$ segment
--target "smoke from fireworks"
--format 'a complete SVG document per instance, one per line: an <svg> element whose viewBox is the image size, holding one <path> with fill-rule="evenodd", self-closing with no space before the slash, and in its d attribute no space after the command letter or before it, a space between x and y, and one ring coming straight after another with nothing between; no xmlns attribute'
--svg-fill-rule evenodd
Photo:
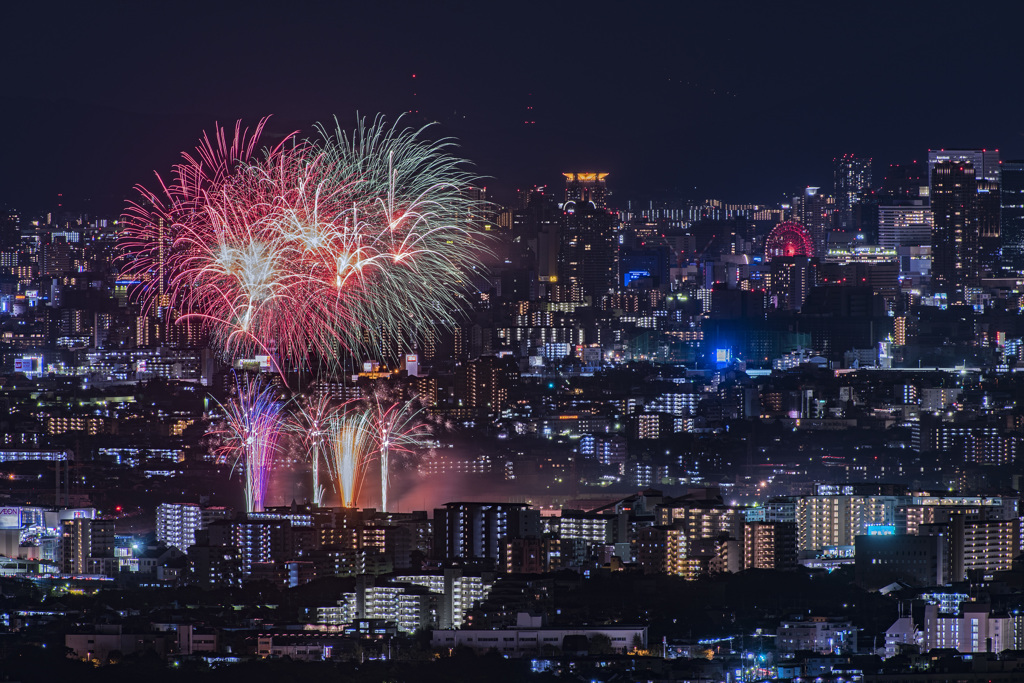
<svg viewBox="0 0 1024 683"><path fill-rule="evenodd" d="M280 404L275 400L275 393L272 387L261 384L259 380L248 378L241 380L235 375L235 395L225 404L221 404L225 414L225 424L220 433L224 439L223 452L234 460L235 467L242 471L245 479L246 503L248 512L258 512L263 510L268 479L272 469L282 428Z"/></svg>
<svg viewBox="0 0 1024 683"><path fill-rule="evenodd" d="M426 140L419 131L389 126L379 117L369 124L361 119L352 133L318 127L316 139L300 140L294 135L258 156L258 142L265 119L251 133L237 125L231 140L221 127L173 169L169 182L160 179L157 191L138 187L141 198L127 207L121 241L122 276L140 281L136 295L146 308L167 307L179 312L182 323L200 321L227 356L263 354L302 366L311 353L329 358L342 349L356 356L381 348L385 339L411 340L429 327L454 323L486 237L478 221L483 207L466 192L476 178L462 170L462 161L449 153L451 142Z"/></svg>

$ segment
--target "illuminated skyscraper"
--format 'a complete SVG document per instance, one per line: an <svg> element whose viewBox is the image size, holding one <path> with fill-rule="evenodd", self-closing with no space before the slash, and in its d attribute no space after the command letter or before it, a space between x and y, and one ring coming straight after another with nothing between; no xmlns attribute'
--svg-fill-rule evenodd
<svg viewBox="0 0 1024 683"><path fill-rule="evenodd" d="M954 150L929 150L929 180L934 194L934 172L937 165L944 161L969 163L974 168L975 184L978 195L976 206L974 231L978 233L979 238L975 245L977 256L977 275L994 265L1000 246L1000 207L1001 165L999 150L977 149L958 149Z"/></svg>
<svg viewBox="0 0 1024 683"><path fill-rule="evenodd" d="M884 247L894 249L907 246L931 245L932 217L931 210L924 199L904 199L902 200L890 200L891 203L879 207L879 244Z"/></svg>
<svg viewBox="0 0 1024 683"><path fill-rule="evenodd" d="M566 173L566 201L562 207L561 229L558 262L558 281L565 287L575 287L585 296L589 296L594 303L599 302L601 297L617 287L618 241L616 230L616 216L605 209L605 178L608 173Z"/></svg>
<svg viewBox="0 0 1024 683"><path fill-rule="evenodd" d="M609 173L597 172L572 172L563 174L566 179L566 202L574 202L578 203L592 202L595 208L602 209L606 207L606 178Z"/></svg>
<svg viewBox="0 0 1024 683"><path fill-rule="evenodd" d="M162 316L163 309L169 306L169 296L167 292L167 276L166 261L169 254L171 244L170 233L162 217L158 221L159 229L157 263L158 295L157 304L160 309L160 315Z"/></svg>
<svg viewBox="0 0 1024 683"><path fill-rule="evenodd" d="M0 210L0 248L15 248L19 245L20 239L20 219L19 212L12 208L4 208Z"/></svg>
<svg viewBox="0 0 1024 683"><path fill-rule="evenodd" d="M1001 225L1000 216L1001 194L1000 183L989 179L981 178L977 180L978 206L979 250L978 256L980 272L990 271L997 260L1001 244Z"/></svg>
<svg viewBox="0 0 1024 683"><path fill-rule="evenodd" d="M815 254L823 254L827 252L827 242L828 234L832 227L832 215L835 207L834 198L826 196L818 187L807 186L801 196L794 198L794 207L797 220L805 226L809 232L813 241Z"/></svg>
<svg viewBox="0 0 1024 683"><path fill-rule="evenodd" d="M935 164L931 179L931 193L933 220L932 239L932 292L945 294L950 302L962 302L966 300L965 288L977 285L980 276L979 259L979 212L978 185L973 164L969 161L940 160Z"/></svg>
<svg viewBox="0 0 1024 683"><path fill-rule="evenodd" d="M1002 166L1000 199L1001 203L1001 239L1003 264L1012 271L1020 273L1024 272L1024 160L1006 161Z"/></svg>
<svg viewBox="0 0 1024 683"><path fill-rule="evenodd" d="M563 213L559 255L559 282L566 286L576 285L584 296L590 296L593 302L599 302L604 295L615 289L617 284L618 244L615 227L615 216L606 210L568 202Z"/></svg>
<svg viewBox="0 0 1024 683"><path fill-rule="evenodd" d="M555 201L545 193L545 186L536 186L528 191L517 191L520 207L511 213L511 227L513 239L528 247L535 261L536 275L539 282L548 283L557 281L560 239L561 213Z"/></svg>
<svg viewBox="0 0 1024 683"><path fill-rule="evenodd" d="M801 256L783 256L772 258L769 288L769 292L775 307L783 310L800 311L811 289L817 282L818 259Z"/></svg>
<svg viewBox="0 0 1024 683"><path fill-rule="evenodd" d="M960 149L944 150L929 150L928 165L928 171L929 185L933 185L933 176L935 168L941 161L969 162L975 170L975 176L978 181L983 179L1000 183L1000 165L999 150L975 149Z"/></svg>
<svg viewBox="0 0 1024 683"><path fill-rule="evenodd" d="M861 210L869 198L872 190L872 159L868 157L858 157L852 154L845 154L834 160L834 189L836 204L836 223L839 228L845 230L860 230Z"/></svg>

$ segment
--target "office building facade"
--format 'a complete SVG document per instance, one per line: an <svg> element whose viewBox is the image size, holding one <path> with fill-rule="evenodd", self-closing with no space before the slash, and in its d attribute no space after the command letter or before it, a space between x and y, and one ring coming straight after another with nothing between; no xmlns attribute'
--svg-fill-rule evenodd
<svg viewBox="0 0 1024 683"><path fill-rule="evenodd" d="M980 234L976 170L969 161L939 161L934 165L931 194L933 219L932 240L932 292L945 295L949 302L962 302L967 300L967 289L977 286L980 278L979 242Z"/></svg>

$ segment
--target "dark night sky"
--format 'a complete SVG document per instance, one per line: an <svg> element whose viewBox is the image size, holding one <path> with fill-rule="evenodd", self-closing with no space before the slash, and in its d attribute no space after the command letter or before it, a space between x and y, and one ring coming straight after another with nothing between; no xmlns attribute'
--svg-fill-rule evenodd
<svg viewBox="0 0 1024 683"><path fill-rule="evenodd" d="M733 201L775 201L807 184L831 185L830 164L836 153L852 152L874 156L876 179L888 163L921 158L929 147L999 147L1005 158L1024 157L1023 5L1016 2L687 2L320 2L238 3L136 2L19 3L2 8L0 119L6 136L0 171L0 200L28 210L49 207L60 190L73 208L87 196L101 209L116 210L134 182L150 180L153 168L164 172L211 122L273 115L272 131L283 134L337 114L347 124L358 112L395 114L414 106L444 134L454 135L501 200L516 186L557 181L563 169L607 169L611 188L622 196L659 190L694 199L714 196ZM536 126L523 126L531 103Z"/></svg>

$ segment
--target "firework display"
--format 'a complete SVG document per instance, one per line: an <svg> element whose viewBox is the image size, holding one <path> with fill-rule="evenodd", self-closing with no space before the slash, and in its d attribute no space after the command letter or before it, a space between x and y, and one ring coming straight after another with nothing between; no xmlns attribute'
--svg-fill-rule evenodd
<svg viewBox="0 0 1024 683"><path fill-rule="evenodd" d="M482 207L467 192L474 178L462 169L462 161L449 153L451 142L424 139L422 132L388 125L380 117L369 123L361 121L351 133L319 126L315 138L301 139L294 134L275 147L256 152L264 121L251 132L236 126L231 140L222 128L175 167L169 182L160 181L158 191L139 188L141 199L128 206L121 243L122 276L140 281L136 296L145 307L173 308L181 323L200 322L227 357L258 353L301 368L312 354L329 359L342 350L357 357L382 348L382 339L412 340L428 326L452 324L484 244L485 234L475 218Z"/></svg>
<svg viewBox="0 0 1024 683"><path fill-rule="evenodd" d="M258 512L263 510L268 479L272 469L282 429L281 404L276 400L274 389L252 378L239 379L235 376L235 395L222 407L225 413L225 423L221 432L224 453L233 460L237 469L241 470L245 479L245 488L247 511Z"/></svg>
<svg viewBox="0 0 1024 683"><path fill-rule="evenodd" d="M332 420L341 414L341 407L324 394L318 397L303 397L293 403L294 409L289 425L292 431L297 433L308 457L312 478L312 502L319 506L323 501L326 488L321 482L320 470L324 459L330 451L328 440L330 436L329 426Z"/></svg>
<svg viewBox="0 0 1024 683"><path fill-rule="evenodd" d="M341 505L345 507L355 507L358 501L368 462L373 446L369 428L370 424L365 414L351 412L331 417L327 422L329 436L328 441L331 466Z"/></svg>
<svg viewBox="0 0 1024 683"><path fill-rule="evenodd" d="M288 368L305 369L314 357L337 369L343 357L356 359L413 343L429 327L453 324L481 253L487 249L487 236L477 219L484 209L469 191L475 178L462 169L464 162L451 154L452 142L427 140L421 131L388 124L381 117L359 121L352 132L319 125L309 139L294 133L275 146L260 147L266 118L250 130L236 124L232 133L219 126L152 189L138 187L139 198L127 206L119 246L122 277L139 283L132 293L145 312L178 324L200 325L227 360L263 355L284 380ZM382 508L389 509L391 455L419 449L428 430L416 404L380 389L359 403L339 405L325 399L300 399L287 422L269 387L236 378L236 396L223 407L227 415L224 445L245 473L248 510L261 510L281 430L299 431L313 477L313 503L322 504L325 493L321 468L327 466L343 506L356 505L369 461L379 459Z"/></svg>
<svg viewBox="0 0 1024 683"><path fill-rule="evenodd" d="M366 400L365 415L370 424L370 433L374 449L380 468L380 481L381 507L384 512L389 512L389 496L392 454L411 453L425 447L427 439L431 433L431 424L425 421L417 399L404 399L399 392L390 389L385 385L380 385Z"/></svg>

